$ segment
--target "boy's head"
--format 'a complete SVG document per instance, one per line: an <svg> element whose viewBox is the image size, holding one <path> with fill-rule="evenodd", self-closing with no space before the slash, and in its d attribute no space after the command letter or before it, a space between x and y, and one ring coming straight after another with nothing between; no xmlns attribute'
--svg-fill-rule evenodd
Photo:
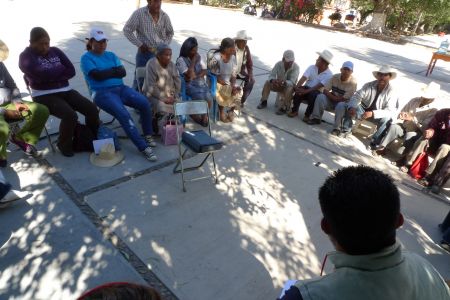
<svg viewBox="0 0 450 300"><path fill-rule="evenodd" d="M382 172L366 166L353 166L340 169L332 174L325 182L319 191L319 199L323 217L321 227L330 237L337 249L352 255L361 255L374 253L395 243L396 237L396 229L403 224L403 217L400 212L400 204L399 193L391 178Z"/></svg>

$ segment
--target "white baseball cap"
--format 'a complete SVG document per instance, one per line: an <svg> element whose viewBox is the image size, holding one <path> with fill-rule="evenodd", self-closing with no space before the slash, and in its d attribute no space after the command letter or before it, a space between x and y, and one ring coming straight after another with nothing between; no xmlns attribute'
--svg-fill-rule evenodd
<svg viewBox="0 0 450 300"><path fill-rule="evenodd" d="M107 40L107 38L103 30L96 28L92 28L90 31L90 39L95 39L96 41Z"/></svg>

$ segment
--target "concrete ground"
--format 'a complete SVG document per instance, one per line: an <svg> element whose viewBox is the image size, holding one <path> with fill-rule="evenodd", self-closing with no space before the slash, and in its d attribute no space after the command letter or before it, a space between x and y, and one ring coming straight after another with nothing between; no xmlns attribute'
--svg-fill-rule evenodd
<svg viewBox="0 0 450 300"><path fill-rule="evenodd" d="M170 16L174 26L173 59L177 58L181 44L189 35L198 37L201 52L218 45L223 37L234 35L237 30L246 29L253 39L249 44L254 59L256 84L242 115L232 124L213 124L214 134L225 142L226 146L217 156L220 181L218 185L203 181L187 184L188 193L182 193L179 176L171 173L177 154L177 147L160 145L155 149L159 159L156 163L147 162L128 140L122 140L126 160L113 168L104 169L92 166L85 152L69 159L51 152L45 139L39 142L42 158L27 158L11 145L5 175L14 186L34 193L31 197L0 212L0 299L73 299L89 288L110 281L148 282L162 292L167 299L275 299L286 279L315 277L319 274L322 259L333 247L320 229L320 210L317 199L317 190L327 176L340 167L355 164L371 165L391 174L397 182L402 195L402 208L406 221L397 236L404 246L429 260L445 278L450 278L450 255L435 244L441 240L437 225L449 210L449 201L444 197L424 193L418 185L381 158L373 158L365 148L366 141L355 137L340 139L329 135L330 124L311 127L296 119L275 115L273 94L266 110L256 110L263 84L272 65L280 59L284 49L293 49L302 72L315 61L317 51L328 49L335 54L331 71L338 72L343 60L353 60L359 86L373 78L371 73L379 64L388 63L398 70L400 76L392 82L401 92L402 100L406 101L419 93L421 85L433 80L441 84L441 104L447 107L450 100L450 64L439 62L431 76L424 77L432 50L415 44L395 45L346 33L315 29L287 22L263 20L234 11L181 4L164 3L163 8ZM79 60L84 51L83 41L92 25L101 27L111 37L107 47L121 58L128 72L126 82L131 83L136 49L122 35L121 28L134 9L135 1L116 0L36 1L15 0L2 3L0 25L5 29L0 38L10 46L11 54L5 63L20 87L22 75L17 66L19 53L27 46L29 30L34 26L42 26L49 31L52 44L64 50L77 68L77 75L70 83L87 97L87 90L79 69ZM48 123L50 132L57 133L58 121L52 118ZM122 134L119 124L113 122L112 127ZM324 118L330 123L333 116L327 113Z"/></svg>

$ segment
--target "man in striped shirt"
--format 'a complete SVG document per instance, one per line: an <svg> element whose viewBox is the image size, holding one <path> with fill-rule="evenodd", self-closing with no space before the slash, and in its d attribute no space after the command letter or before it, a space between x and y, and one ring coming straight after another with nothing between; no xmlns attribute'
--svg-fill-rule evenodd
<svg viewBox="0 0 450 300"><path fill-rule="evenodd" d="M136 68L145 66L149 59L155 56L157 45L162 43L166 44L170 44L174 34L173 28L169 17L161 8L161 0L147 0L148 4L146 7L139 8L130 16L123 29L125 37L132 43L138 47L138 50L136 56ZM136 88L138 83L134 79L133 87Z"/></svg>

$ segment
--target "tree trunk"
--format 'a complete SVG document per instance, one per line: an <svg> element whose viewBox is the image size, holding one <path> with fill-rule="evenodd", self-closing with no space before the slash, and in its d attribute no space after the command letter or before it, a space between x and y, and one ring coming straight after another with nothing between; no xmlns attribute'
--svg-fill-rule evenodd
<svg viewBox="0 0 450 300"><path fill-rule="evenodd" d="M422 18L423 14L423 12L420 12L419 16L413 30L412 31L412 35L416 35L417 34L417 30Z"/></svg>
<svg viewBox="0 0 450 300"><path fill-rule="evenodd" d="M366 26L364 28L365 31L381 34L385 31L386 15L386 11L388 7L388 1L390 0L373 0L374 2L374 8L373 17L370 23Z"/></svg>

